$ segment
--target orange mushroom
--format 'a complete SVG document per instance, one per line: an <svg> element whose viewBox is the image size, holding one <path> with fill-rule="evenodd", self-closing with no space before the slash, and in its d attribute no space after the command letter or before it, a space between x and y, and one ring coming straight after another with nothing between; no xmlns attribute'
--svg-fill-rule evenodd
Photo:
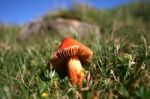
<svg viewBox="0 0 150 99"><path fill-rule="evenodd" d="M83 67L81 66L84 65L89 64L91 62L93 54L92 50L87 47L84 45L78 42L70 37L66 38L61 42L61 44L56 52L52 55L51 60L52 66L53 64L54 69L59 70L65 69L64 68L66 65L67 67L67 69L70 80L73 85L77 85L75 84L82 86L82 82L85 76Z"/></svg>

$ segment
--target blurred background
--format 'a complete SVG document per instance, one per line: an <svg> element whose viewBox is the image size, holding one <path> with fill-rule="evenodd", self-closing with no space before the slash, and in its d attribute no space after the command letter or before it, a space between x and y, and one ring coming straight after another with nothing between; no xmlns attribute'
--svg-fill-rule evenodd
<svg viewBox="0 0 150 99"><path fill-rule="evenodd" d="M94 33L97 35L101 35L105 33L103 32L110 32L111 32L113 37L114 31L118 29L126 26L127 27L132 25L138 29L139 24L140 26L140 31L145 31L149 25L149 14L148 12L150 9L148 0L93 0L39 0L41 1L33 0L27 0L23 1L17 0L5 0L0 3L0 14L1 12L0 21L0 27L9 28L14 26L19 29L17 33L17 34L21 40L30 38L32 35L43 34L39 32L43 32L46 33L51 32L51 34L56 34L64 37L69 36L83 37L92 32L92 34ZM145 25L145 21L147 25L147 26L143 28L142 26ZM137 25L137 22L141 22L139 23ZM105 28L109 28L109 31L108 30L108 29Z"/></svg>
<svg viewBox="0 0 150 99"><path fill-rule="evenodd" d="M2 13L0 17L0 22L12 23L19 24L23 24L30 21L35 20L35 18L38 18L46 14L46 13L60 9L69 9L75 5L78 4L82 4L87 5L100 9L110 9L129 3L134 1L130 0L115 0L111 1L107 0L41 0L37 2L37 0L28 0L24 1L16 0L2 0L4 1L0 3L0 12Z"/></svg>

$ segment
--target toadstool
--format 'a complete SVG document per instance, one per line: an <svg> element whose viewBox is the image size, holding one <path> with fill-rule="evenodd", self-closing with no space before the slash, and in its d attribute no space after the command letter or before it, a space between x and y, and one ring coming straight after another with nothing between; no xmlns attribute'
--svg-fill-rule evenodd
<svg viewBox="0 0 150 99"><path fill-rule="evenodd" d="M84 78L85 74L84 75L84 70L82 66L90 63L92 59L93 53L93 51L84 45L78 42L70 37L68 37L64 39L61 43L61 44L56 52L52 55L51 60L52 65L54 69L59 70L64 70L62 69L67 68L68 76L69 74L70 81L73 85L77 85L82 86L82 82Z"/></svg>

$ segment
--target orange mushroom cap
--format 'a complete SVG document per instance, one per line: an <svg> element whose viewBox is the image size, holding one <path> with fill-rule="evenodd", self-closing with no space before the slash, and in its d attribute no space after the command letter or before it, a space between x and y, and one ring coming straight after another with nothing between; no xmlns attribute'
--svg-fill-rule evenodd
<svg viewBox="0 0 150 99"><path fill-rule="evenodd" d="M59 70L63 70L66 65L66 62L67 58L74 56L78 56L78 57L80 61L83 66L90 63L92 59L93 53L93 51L84 45L78 42L70 37L68 37L64 39L61 43L61 44L56 52L52 55L51 59L51 63L52 63L54 69Z"/></svg>

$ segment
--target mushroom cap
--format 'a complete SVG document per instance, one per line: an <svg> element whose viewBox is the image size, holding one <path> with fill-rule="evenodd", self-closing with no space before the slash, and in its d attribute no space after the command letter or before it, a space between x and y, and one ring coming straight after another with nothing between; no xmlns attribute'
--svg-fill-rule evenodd
<svg viewBox="0 0 150 99"><path fill-rule="evenodd" d="M66 60L70 57L74 56L78 56L78 57L80 61L83 66L90 63L92 59L93 53L93 51L84 45L78 42L70 37L68 37L64 39L56 52L52 55L51 60L51 62L53 66L53 68L58 70L63 69L66 67Z"/></svg>

